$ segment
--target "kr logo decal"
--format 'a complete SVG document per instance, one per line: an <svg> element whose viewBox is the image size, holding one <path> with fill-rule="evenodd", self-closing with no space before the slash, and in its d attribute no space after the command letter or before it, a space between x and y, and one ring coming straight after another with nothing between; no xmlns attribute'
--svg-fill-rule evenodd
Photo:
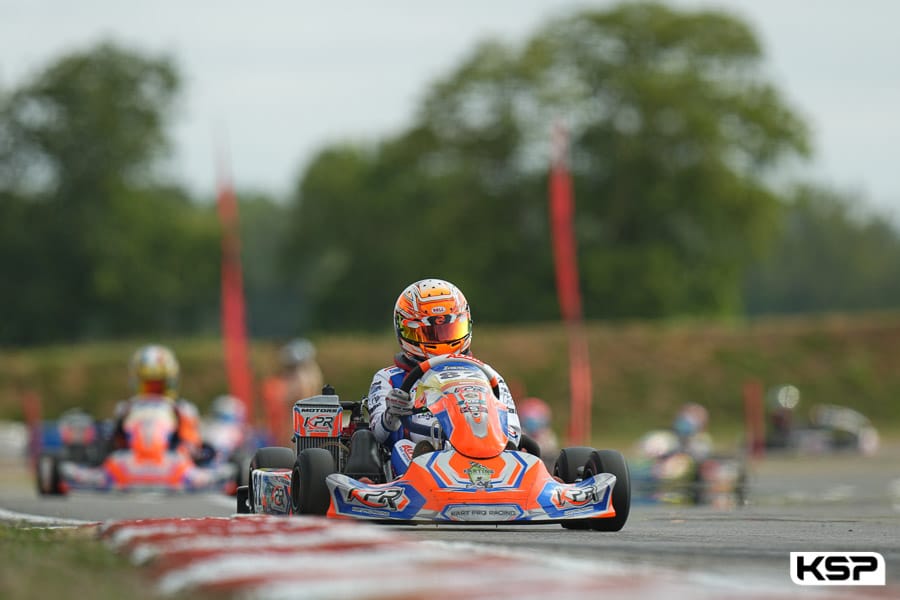
<svg viewBox="0 0 900 600"><path fill-rule="evenodd" d="M580 487L558 488L554 493L552 497L552 502L557 508L562 509L567 506L579 507L600 501L601 497L598 490L592 486L590 487Z"/></svg>
<svg viewBox="0 0 900 600"><path fill-rule="evenodd" d="M476 462L470 462L470 467L463 472L468 475L471 483L468 485L483 488L488 488L492 487L491 480L491 476L494 472L494 471Z"/></svg>
<svg viewBox="0 0 900 600"><path fill-rule="evenodd" d="M334 416L330 415L317 415L315 416L307 417L304 423L307 428L319 430L322 429L330 430L334 424Z"/></svg>
<svg viewBox="0 0 900 600"><path fill-rule="evenodd" d="M356 503L373 508L387 508L391 510L402 510L409 504L409 500L406 496L403 488L399 487L392 487L383 489L376 489L354 488L349 491L347 496L347 500L352 503Z"/></svg>
<svg viewBox="0 0 900 600"><path fill-rule="evenodd" d="M405 455L407 460L410 461L412 460L415 448L412 444L398 444L397 446L401 452Z"/></svg>

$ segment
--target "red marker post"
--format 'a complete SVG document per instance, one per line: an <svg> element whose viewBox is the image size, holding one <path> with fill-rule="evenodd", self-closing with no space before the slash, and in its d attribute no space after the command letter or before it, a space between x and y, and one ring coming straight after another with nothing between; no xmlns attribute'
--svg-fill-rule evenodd
<svg viewBox="0 0 900 600"><path fill-rule="evenodd" d="M226 368L230 393L244 402L248 415L254 415L254 382L249 363L248 346L245 319L245 308L241 265L237 202L228 176L223 168L220 177L217 203L219 216L222 227L221 313Z"/></svg>
<svg viewBox="0 0 900 600"><path fill-rule="evenodd" d="M574 231L574 197L567 163L568 147L567 132L558 124L553 131L553 154L549 186L550 217L557 290L562 317L565 323L568 337L570 386L571 392L568 443L572 445L589 445L591 433L592 384L587 337L583 319Z"/></svg>

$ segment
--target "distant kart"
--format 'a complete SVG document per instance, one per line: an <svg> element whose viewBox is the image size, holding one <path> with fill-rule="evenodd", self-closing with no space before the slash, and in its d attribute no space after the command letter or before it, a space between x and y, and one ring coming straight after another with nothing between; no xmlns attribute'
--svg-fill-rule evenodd
<svg viewBox="0 0 900 600"><path fill-rule="evenodd" d="M771 413L765 444L767 452L776 452L783 451L801 454L825 454L837 452L858 453L868 456L875 454L880 444L879 434L869 419L857 411L848 407L826 404L818 404L811 407L807 425L794 425L794 411L782 408Z"/></svg>
<svg viewBox="0 0 900 600"><path fill-rule="evenodd" d="M92 465L99 465L108 453L108 442L111 437L114 425L111 421L98 421L81 409L75 408L66 411L56 420L41 421L30 433L29 448L29 457L36 461L39 454L53 454L62 459Z"/></svg>
<svg viewBox="0 0 900 600"><path fill-rule="evenodd" d="M669 430L656 430L643 435L639 444L640 454L629 462L631 473L634 498L635 502L698 505L710 505L723 508L745 505L747 490L747 467L744 458L738 455L696 455L680 448L677 436Z"/></svg>
<svg viewBox="0 0 900 600"><path fill-rule="evenodd" d="M45 446L38 456L35 464L38 492L43 495L63 495L73 490L118 491L218 491L233 492L237 485L238 466L234 463L212 464L208 467L200 466L182 450L172 447L171 441L177 427L176 416L170 404L158 398L150 397L133 404L122 426L128 441L126 448L112 449L111 428L92 424L89 414L67 415L59 422L60 444Z"/></svg>
<svg viewBox="0 0 900 600"><path fill-rule="evenodd" d="M328 394L300 400L294 406L295 448L265 448L258 451L252 462L249 487L238 489L238 512L326 515L330 517L406 523L560 523L564 528L618 531L624 526L629 514L631 498L629 472L623 456L617 451L579 447L562 449L552 475L538 456L511 448L508 438L506 406L498 400L498 376L486 365L467 356L451 355L426 360L408 374L401 387L408 392L418 380L415 395L416 410L429 411L437 418L430 441L413 445L404 439L397 443L388 461L362 416L361 402L341 402L336 395ZM342 427L343 410L351 411L349 426Z"/></svg>
<svg viewBox="0 0 900 600"><path fill-rule="evenodd" d="M237 469L237 486L248 485L249 466L253 455L259 448L267 446L263 432L251 429L240 423L230 423L213 420L209 420L201 423L201 432L203 441L205 458L201 465L208 467L231 464Z"/></svg>

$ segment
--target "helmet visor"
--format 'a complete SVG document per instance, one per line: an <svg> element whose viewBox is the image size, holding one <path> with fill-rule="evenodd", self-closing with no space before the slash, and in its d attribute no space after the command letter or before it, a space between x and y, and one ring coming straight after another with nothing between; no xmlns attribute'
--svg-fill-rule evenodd
<svg viewBox="0 0 900 600"><path fill-rule="evenodd" d="M461 339L468 335L471 331L470 319L464 314L451 314L449 315L429 316L418 320L410 319L403 319L398 325L401 337L411 342L428 343L451 342Z"/></svg>
<svg viewBox="0 0 900 600"><path fill-rule="evenodd" d="M166 395L168 388L166 380L144 380L139 382L138 389L138 394L159 395Z"/></svg>

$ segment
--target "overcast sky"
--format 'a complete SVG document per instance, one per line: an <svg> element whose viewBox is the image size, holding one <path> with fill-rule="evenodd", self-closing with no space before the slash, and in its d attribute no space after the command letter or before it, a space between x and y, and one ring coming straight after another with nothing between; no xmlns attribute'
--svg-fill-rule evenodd
<svg viewBox="0 0 900 600"><path fill-rule="evenodd" d="M428 84L456 65L477 40L489 36L522 41L547 18L585 7L609 7L611 1L457 0L451 2L336 0L271 0L260 2L181 0L128 1L116 0L0 0L0 86L15 87L55 58L103 39L113 39L141 51L172 53L185 79L180 111L173 130L177 153L176 175L196 193L209 193L215 188L215 139L226 139L236 187L254 187L285 195L315 150L338 139L372 140L405 127ZM892 0L674 0L680 7L721 6L742 15L755 29L764 46L770 76L813 127L816 157L809 174L824 182L863 193L877 209L900 219L900 178L896 164L900 142L900 2Z"/></svg>

